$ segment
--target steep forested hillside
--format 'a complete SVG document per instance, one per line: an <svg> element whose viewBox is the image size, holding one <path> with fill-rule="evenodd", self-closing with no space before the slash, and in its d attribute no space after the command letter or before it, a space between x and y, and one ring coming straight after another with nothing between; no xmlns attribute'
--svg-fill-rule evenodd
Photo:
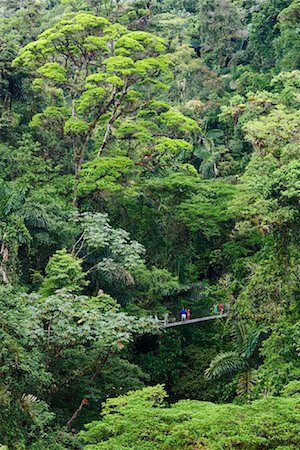
<svg viewBox="0 0 300 450"><path fill-rule="evenodd" d="M298 449L300 445L300 237L300 0L0 0L0 450L89 449ZM222 304L229 313L221 319L166 329L163 321L178 319L181 306L190 309L192 318L219 313Z"/></svg>

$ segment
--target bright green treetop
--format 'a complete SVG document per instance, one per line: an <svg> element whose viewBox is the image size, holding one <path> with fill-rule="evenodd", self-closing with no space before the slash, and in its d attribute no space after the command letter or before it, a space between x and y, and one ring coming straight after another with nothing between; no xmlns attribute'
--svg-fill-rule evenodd
<svg viewBox="0 0 300 450"><path fill-rule="evenodd" d="M80 292L88 283L85 279L85 275L82 270L81 265L81 260L68 253L66 249L62 249L57 251L50 259L45 269L46 275L41 288L41 294L45 295L45 296L53 294L57 289L65 289L72 292Z"/></svg>
<svg viewBox="0 0 300 450"><path fill-rule="evenodd" d="M33 86L37 91L46 93L46 108L33 118L32 126L48 126L50 117L63 115L62 127L65 134L73 145L75 173L78 177L85 154L85 150L98 124L102 123L102 138L98 153L99 157L107 144L114 122L136 110L141 101L151 95L151 84L158 88L156 80L170 77L169 60L164 54L165 47L162 39L146 32L130 31L118 24L111 24L107 19L86 13L68 14L53 27L42 33L36 41L30 43L21 50L14 63L25 67L35 75ZM165 88L164 84L159 85Z"/></svg>

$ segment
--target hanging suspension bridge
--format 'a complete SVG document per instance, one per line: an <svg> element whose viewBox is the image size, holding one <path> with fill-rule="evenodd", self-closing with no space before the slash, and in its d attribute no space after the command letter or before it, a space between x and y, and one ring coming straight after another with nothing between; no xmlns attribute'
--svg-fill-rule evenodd
<svg viewBox="0 0 300 450"><path fill-rule="evenodd" d="M164 327L167 328L175 327L179 326L183 326L196 323L202 322L219 319L223 318L228 317L228 313L222 313L224 314L220 314L211 316L202 317L191 319L187 319L182 321L172 322L165 322Z"/></svg>

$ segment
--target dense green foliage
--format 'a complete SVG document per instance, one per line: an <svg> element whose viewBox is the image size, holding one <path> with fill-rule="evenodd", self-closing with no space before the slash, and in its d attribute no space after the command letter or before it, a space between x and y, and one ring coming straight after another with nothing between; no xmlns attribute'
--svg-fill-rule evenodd
<svg viewBox="0 0 300 450"><path fill-rule="evenodd" d="M75 448L214 448L299 448L300 316L300 140L300 0L0 0L0 448L35 450ZM191 308L192 317L210 314L218 302L230 309L229 318L162 331L165 318L176 320L181 304Z"/></svg>
<svg viewBox="0 0 300 450"><path fill-rule="evenodd" d="M244 449L261 448L265 449L278 448L298 449L299 445L299 403L300 399L299 395L293 398L271 398L259 400L243 406L233 405L216 405L206 402L183 400L169 408L163 403L165 394L160 385L131 393L126 396L107 401L103 408L103 421L89 424L86 431L81 434L87 450L98 450L103 449L110 450L132 449L136 450L159 449L196 449L219 450L237 448Z"/></svg>

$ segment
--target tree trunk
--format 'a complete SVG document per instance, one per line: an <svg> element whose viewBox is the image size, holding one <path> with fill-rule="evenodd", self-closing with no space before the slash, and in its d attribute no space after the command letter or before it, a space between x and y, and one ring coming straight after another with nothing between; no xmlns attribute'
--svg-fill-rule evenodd
<svg viewBox="0 0 300 450"><path fill-rule="evenodd" d="M121 99L119 99L115 104L113 108L113 110L109 119L103 140L99 150L96 157L100 157L108 142L112 126L115 121L120 117L121 113L122 112L118 112L118 109L121 104Z"/></svg>
<svg viewBox="0 0 300 450"><path fill-rule="evenodd" d="M83 407L88 405L89 404L89 400L85 398L83 399L82 399L81 403L77 409L75 411L67 423L67 427L70 427L73 422L77 417L79 413L82 409Z"/></svg>
<svg viewBox="0 0 300 450"><path fill-rule="evenodd" d="M109 137L112 124L112 122L113 121L109 120L106 130L104 138L99 150L97 154L97 157L100 157L102 153L108 142Z"/></svg>
<svg viewBox="0 0 300 450"><path fill-rule="evenodd" d="M74 152L74 164L75 174L74 187L73 191L74 193L73 200L72 202L73 206L78 207L78 185L80 178L80 174L84 158L85 144L83 144L80 149L75 149Z"/></svg>
<svg viewBox="0 0 300 450"><path fill-rule="evenodd" d="M114 102L116 92L114 92L111 99L106 106L104 110L99 109L97 114L93 121L90 125L88 130L82 140L81 144L79 148L74 147L74 162L75 176L74 191L74 195L72 203L75 207L78 207L78 185L80 177L80 174L84 158L85 150L91 137L96 126L101 116L104 114L105 110L110 108ZM116 120L115 116L112 121ZM119 106L119 102L116 106ZM114 113L116 110L114 108ZM108 135L109 137L109 130Z"/></svg>
<svg viewBox="0 0 300 450"><path fill-rule="evenodd" d="M8 261L9 257L9 253L8 249L5 245L3 241L1 247L0 251L0 255L2 258L2 260L0 264L0 274L2 277L3 283L7 284L9 283L8 274L7 276L6 264Z"/></svg>

